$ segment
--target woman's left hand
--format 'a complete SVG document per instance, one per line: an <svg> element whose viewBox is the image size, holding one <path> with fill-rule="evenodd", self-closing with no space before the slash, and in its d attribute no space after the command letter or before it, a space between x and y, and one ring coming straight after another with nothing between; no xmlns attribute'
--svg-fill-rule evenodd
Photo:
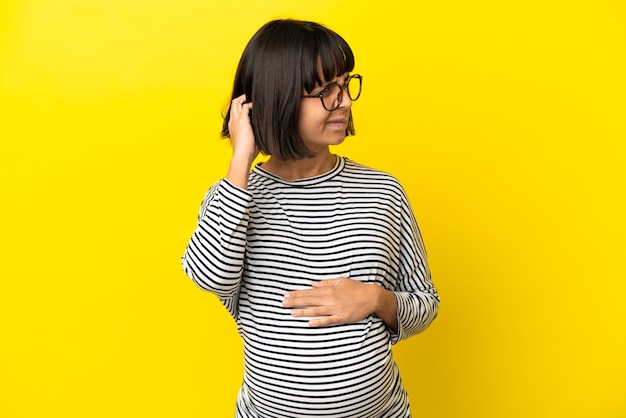
<svg viewBox="0 0 626 418"><path fill-rule="evenodd" d="M309 325L313 327L321 327L335 324L355 322L363 319L376 311L383 299L383 292L389 292L376 285L363 283L345 277L341 278L312 282L312 289L293 291L286 294L283 301L283 307L294 308L290 313L295 317L317 317L309 321Z"/></svg>

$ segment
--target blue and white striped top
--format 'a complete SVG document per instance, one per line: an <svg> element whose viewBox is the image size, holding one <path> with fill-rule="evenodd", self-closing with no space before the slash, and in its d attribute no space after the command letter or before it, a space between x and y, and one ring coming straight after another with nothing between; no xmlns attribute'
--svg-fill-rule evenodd
<svg viewBox="0 0 626 418"><path fill-rule="evenodd" d="M421 236L405 193L398 181L391 175L365 167L343 157L338 157L336 166L324 175L288 182L257 166L251 171L247 191L224 179L213 185L202 202L198 223L182 259L184 272L201 288L217 295L236 321L244 344L245 372L236 407L236 417L289 418L329 417L336 418L410 417L409 401L392 354L390 346L427 328L437 315L439 299L432 281ZM393 332L374 314L358 322L318 328L308 326L308 318L294 318L281 302L286 292L310 288L311 281L344 277L381 286L395 293L398 313L398 331Z"/></svg>

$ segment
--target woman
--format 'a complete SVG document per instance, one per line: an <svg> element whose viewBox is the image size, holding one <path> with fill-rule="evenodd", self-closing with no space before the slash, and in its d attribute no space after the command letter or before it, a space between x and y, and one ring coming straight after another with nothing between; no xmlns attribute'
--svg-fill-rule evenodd
<svg viewBox="0 0 626 418"><path fill-rule="evenodd" d="M439 300L432 282L420 233L402 187L394 177L332 154L328 146L339 144L354 131L350 106L360 96L362 76L352 73L355 61L350 47L338 34L316 23L279 19L265 24L252 38L244 51L236 73L231 105L224 121L223 136L231 138L232 156L226 177L212 186L201 206L199 221L183 257L183 270L202 288L215 294L234 317L244 344L245 371L236 406L236 417L388 417L410 417L409 401L391 351L391 345L425 329L437 315ZM266 162L251 167L259 152L270 156Z"/></svg>

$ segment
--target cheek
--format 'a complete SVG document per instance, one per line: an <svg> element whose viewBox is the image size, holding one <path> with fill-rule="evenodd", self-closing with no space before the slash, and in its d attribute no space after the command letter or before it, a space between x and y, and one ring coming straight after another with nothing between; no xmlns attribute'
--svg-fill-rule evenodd
<svg viewBox="0 0 626 418"><path fill-rule="evenodd" d="M326 115L320 115L319 113L307 108L301 108L300 112L298 116L298 127L301 135L305 136L309 133L318 132L322 130L324 125L325 118L323 117Z"/></svg>

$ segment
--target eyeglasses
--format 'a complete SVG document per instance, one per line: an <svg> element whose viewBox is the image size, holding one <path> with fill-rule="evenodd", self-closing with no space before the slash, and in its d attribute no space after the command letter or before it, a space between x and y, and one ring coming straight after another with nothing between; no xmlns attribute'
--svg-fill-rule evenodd
<svg viewBox="0 0 626 418"><path fill-rule="evenodd" d="M360 97L362 86L362 76L357 73L346 78L343 84L341 85L337 82L330 83L324 86L322 91L316 94L308 95L302 95L301 98L318 98L320 99L325 110L330 111L336 110L342 103L344 88L346 91L351 101L355 101Z"/></svg>

